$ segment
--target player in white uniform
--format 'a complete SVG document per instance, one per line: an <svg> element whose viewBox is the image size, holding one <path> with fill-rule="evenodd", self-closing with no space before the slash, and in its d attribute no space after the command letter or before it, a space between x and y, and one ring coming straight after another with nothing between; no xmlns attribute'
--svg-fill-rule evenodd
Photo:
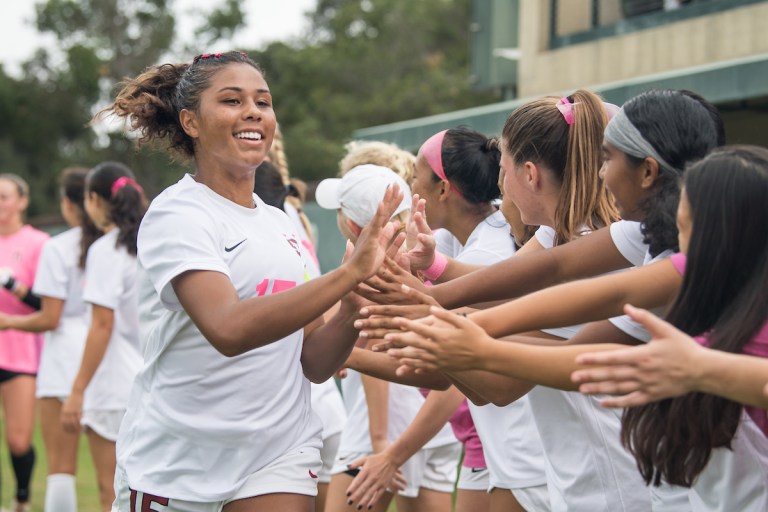
<svg viewBox="0 0 768 512"><path fill-rule="evenodd" d="M77 512L75 478L79 433L65 433L60 421L62 402L69 393L82 355L89 324L88 308L82 299L85 259L88 248L101 234L86 215L84 208L84 197L87 168L69 168L64 170L61 179L61 212L70 229L50 239L43 247L32 291L41 298L41 310L28 315L0 316L0 329L13 329L34 332L45 332L45 340L36 382L36 394L40 411L41 427L46 453L48 472L46 487L45 510L49 512Z"/></svg>
<svg viewBox="0 0 768 512"><path fill-rule="evenodd" d="M79 368L69 384L71 388L61 409L61 421L65 430L74 436L85 428L97 474L102 510L109 510L114 499L113 484L114 480L115 446L118 429L127 405L128 390L142 361L138 348L138 322L136 286L136 234L146 203L141 189L126 166L113 162L105 162L91 169L86 178L85 208L90 218L105 234L90 246L88 251L82 300L90 306L90 323Z"/></svg>
<svg viewBox="0 0 768 512"><path fill-rule="evenodd" d="M383 447L394 441L408 428L424 402L424 398L415 388L386 382L349 371L347 378L342 381L345 401L349 409L348 421L343 431L336 464L332 470L333 475L329 495L329 509L334 510L348 503L347 488L358 470L348 466L362 457L382 451ZM408 192L395 212L405 222L411 205L409 187L403 179L390 168L364 163L349 170L342 177L325 180L318 186L316 197L320 206L337 211L339 228L344 235L354 240L359 229L372 217L376 203L389 185L396 184ZM398 510L442 510L450 504L460 449L456 439L443 424L435 436L424 445L401 469L406 483L396 497ZM369 504L377 510L385 510L393 497L393 493L387 493L380 499L373 499Z"/></svg>
<svg viewBox="0 0 768 512"><path fill-rule="evenodd" d="M348 293L378 268L393 240L396 226L388 222L403 193L389 188L372 222L364 229L348 259L339 269L308 282L298 237L288 216L253 195L254 171L267 155L276 125L271 94L258 66L241 51L200 55L189 64L155 66L128 82L108 111L131 119L133 127L142 130L146 140L165 140L181 155L194 160L195 174L186 176L155 199L142 222L138 241L140 266L154 289L160 315L148 329L143 367L134 383L129 406L118 438L115 511L134 512L140 507L177 511L291 510L312 512L320 463L320 424L310 407L309 381L324 382L340 367L358 336L352 325L359 300ZM340 312L324 325L321 315L341 298Z"/></svg>
<svg viewBox="0 0 768 512"><path fill-rule="evenodd" d="M595 401L570 393L539 387L530 396L543 406L534 410L546 446L552 447L552 458L570 454L559 466L574 469L560 487L563 507L572 507L576 510L589 507L613 507L612 503L632 504L632 485L626 484L637 477L619 443L618 434L619 414L612 418ZM632 137L639 147L620 145L620 149L611 149L613 143L620 144L621 138L616 132L616 126L626 127L627 118L623 109L612 121L607 131L604 152L614 151L605 161L602 173L624 217L641 220L652 199L664 201L667 195L677 193L677 183L673 178L681 172L672 166L641 136ZM605 317L593 305L590 285L584 285L584 293L573 295L559 295L556 288L520 299L507 305L471 316L496 336ZM654 119L660 117L646 112L652 105L678 120L659 128L645 128L656 143L669 139L682 140L678 147L662 147L668 160L678 163L701 157L716 141L716 131L709 114L698 102L679 93L666 91L640 96L625 105L633 116L646 115ZM518 348L534 361L548 362L546 368L537 367L537 363L522 364L520 353L513 357L517 367L531 370L518 372L513 369L501 373L525 379L526 383L481 377L472 384L478 392L485 393L495 401L505 401L524 394L531 388L530 382L567 390L574 388L567 377L571 370L555 363L555 353L566 359L573 356L572 349L529 348L507 344L506 348L514 350ZM659 166L665 174L659 180L657 196L642 192L647 186L636 189L628 185L626 176L630 169L621 166L627 157L621 150L637 159L639 153L647 152L655 165L655 175L659 176ZM570 338L569 345L599 340L625 342L621 332L611 334L615 327L607 321L586 327L575 335L569 332L553 333ZM652 490L653 510L688 510L684 490L666 487ZM657 222L665 217L663 211L654 210L653 214L646 213L650 222L647 232L653 250L662 253L674 224ZM592 455L578 455L573 452L580 447L569 443L556 443L563 435L556 427L570 422L572 432L583 430L582 436L591 440ZM601 487L591 486L587 480L578 485L569 482L577 482L590 470L602 470L603 474L614 475L614 479L598 478ZM569 460L589 461L583 471L571 464L565 464ZM551 406L559 398L567 398L570 406ZM637 229L630 223L619 223L623 230ZM581 412L572 414L570 419L562 416L571 408ZM502 319L499 314L503 310L516 312ZM674 289L677 284L673 276L667 287ZM569 316L554 312L571 311ZM614 312L620 303L611 304ZM613 225L611 232L619 230ZM608 292L622 289L615 287ZM606 487L611 480L615 484Z"/></svg>
<svg viewBox="0 0 768 512"><path fill-rule="evenodd" d="M318 491L315 502L315 512L323 512L331 476L331 472L341 439L341 433L347 420L346 412L340 391L334 378L331 378L321 383L311 383L311 404L314 412L319 416L322 426L322 445L321 452L322 466L318 474ZM289 200L287 196L292 196L292 200L301 201L292 185L285 185L279 169L266 160L257 168L254 192L268 204L284 211L292 222L303 246L302 254L310 280L319 277L321 273L311 236L307 230L309 220L294 206L294 201ZM330 319L333 313L329 311L325 316ZM287 166L284 171L287 175Z"/></svg>

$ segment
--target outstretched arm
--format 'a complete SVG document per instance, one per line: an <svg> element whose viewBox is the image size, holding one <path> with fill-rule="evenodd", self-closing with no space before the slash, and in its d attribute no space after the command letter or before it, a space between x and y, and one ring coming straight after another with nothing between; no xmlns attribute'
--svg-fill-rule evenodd
<svg viewBox="0 0 768 512"><path fill-rule="evenodd" d="M453 308L497 300L508 300L565 281L588 277L628 267L630 263L621 254L613 242L610 233L610 228L606 227L568 243L545 251L533 251L529 254L524 253L451 281L433 287L429 292L444 308Z"/></svg>
<svg viewBox="0 0 768 512"><path fill-rule="evenodd" d="M628 305L625 309L628 315L643 325L652 334L653 340L647 345L604 353L585 353L576 358L576 363L593 366L575 372L572 377L583 393L620 395L615 398L603 400L603 405L610 407L631 407L696 391L714 394L755 407L768 408L768 360L747 355L733 354L705 348L690 337L651 313Z"/></svg>
<svg viewBox="0 0 768 512"><path fill-rule="evenodd" d="M276 341L308 325L369 276L382 264L388 248L395 238L396 225L387 221L403 196L396 188L388 190L373 219L361 234L351 258L336 270L302 285L277 294L241 300L229 279L221 273L208 271L188 271L173 279L172 284L179 301L201 332L219 352L227 356L235 356ZM302 358L305 374L314 381L320 382L329 378L345 358L356 338L351 329L336 329L319 327L312 332L313 344L305 342L305 346L311 346L321 350L330 338L339 349L332 357ZM353 315L347 314L344 325L350 322Z"/></svg>

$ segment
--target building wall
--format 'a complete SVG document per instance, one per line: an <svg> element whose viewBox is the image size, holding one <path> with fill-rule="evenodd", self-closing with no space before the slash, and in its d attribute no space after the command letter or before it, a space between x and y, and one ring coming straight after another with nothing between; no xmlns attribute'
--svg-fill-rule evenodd
<svg viewBox="0 0 768 512"><path fill-rule="evenodd" d="M594 40L550 50L551 2L546 0L522 0L520 15L520 47L522 54L518 69L518 94L522 97L533 96L552 91L568 91L581 87L608 83L631 78L760 54L768 53L768 2L749 5L646 29ZM558 33L571 33L589 24L589 0L559 0L557 18ZM603 0L604 7L601 23L611 21L602 19L609 12L613 18L617 12L608 0Z"/></svg>

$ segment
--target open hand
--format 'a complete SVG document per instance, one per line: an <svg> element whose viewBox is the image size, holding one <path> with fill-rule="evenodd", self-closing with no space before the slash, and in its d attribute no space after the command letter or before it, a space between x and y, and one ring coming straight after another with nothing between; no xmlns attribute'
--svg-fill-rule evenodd
<svg viewBox="0 0 768 512"><path fill-rule="evenodd" d="M371 509L385 492L393 492L404 489L407 483L398 467L385 450L353 462L349 465L350 469L361 469L348 488L346 493L349 497L348 504L359 509Z"/></svg>
<svg viewBox="0 0 768 512"><path fill-rule="evenodd" d="M429 371L439 370L450 371L474 369L481 368L484 350L494 342L483 329L466 317L435 307L431 307L431 316L419 320L397 319L397 323L405 332L387 334L384 340L406 347L387 351L389 355L400 360L401 364Z"/></svg>
<svg viewBox="0 0 768 512"><path fill-rule="evenodd" d="M647 311L627 305L624 311L633 319L643 325L652 335L652 341L647 345L612 351L582 354L576 358L577 364L597 366L577 371L572 374L572 380L580 385L579 390L586 394L601 394L622 395L600 402L607 407L632 407L663 399L685 394L694 389L699 366L696 362L698 355L705 349L689 336Z"/></svg>
<svg viewBox="0 0 768 512"><path fill-rule="evenodd" d="M388 187L373 218L362 230L347 263L353 270L358 282L363 281L374 274L382 265L389 249L399 239L401 245L404 240L405 236L398 236L397 231L400 222L390 222L391 217L402 200L403 194L396 185Z"/></svg>

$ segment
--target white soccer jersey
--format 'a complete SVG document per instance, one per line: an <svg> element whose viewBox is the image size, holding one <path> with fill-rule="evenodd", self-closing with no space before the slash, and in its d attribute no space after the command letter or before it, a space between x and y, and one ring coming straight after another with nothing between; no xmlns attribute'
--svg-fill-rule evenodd
<svg viewBox="0 0 768 512"><path fill-rule="evenodd" d="M84 410L124 410L127 406L131 384L142 363L138 347L138 309L136 275L136 258L128 253L124 246L116 247L119 230L115 228L93 243L88 252L86 264L86 280L83 298L85 302L113 310L114 318L112 331L108 346L101 362L86 390L83 407Z"/></svg>
<svg viewBox="0 0 768 512"><path fill-rule="evenodd" d="M620 221L612 224L610 230L612 241L622 255L635 266L642 266L662 260L672 255L673 250L666 250L654 257L650 254L648 245L643 242L643 236L641 230L641 222ZM622 331L641 341L648 342L652 339L649 332L640 324L636 322L626 315L622 315L608 319L611 323ZM661 307L650 310L657 315L663 317L665 308Z"/></svg>
<svg viewBox="0 0 768 512"><path fill-rule="evenodd" d="M45 341L36 382L36 394L38 398L68 396L81 361L90 322L89 308L83 301L84 273L79 267L81 232L80 227L75 227L52 238L44 245L38 265L33 291L36 295L63 300L63 308L57 329L45 333Z"/></svg>
<svg viewBox="0 0 768 512"><path fill-rule="evenodd" d="M269 206L254 195L256 209L245 208L231 202L188 175L153 200L139 231L139 260L164 309L148 331L144 366L136 379L126 417L121 428L117 448L118 463L125 471L131 488L176 499L207 502L228 499L242 484L247 477L281 456L304 447L320 449L321 424L310 405L310 388L300 363L303 329L278 341L234 357L224 357L203 336L181 306L171 284L173 278L187 271L214 271L228 276L241 299L277 293L304 282L305 272L299 240L289 219L282 211Z"/></svg>
<svg viewBox="0 0 768 512"><path fill-rule="evenodd" d="M528 395L531 409L542 440L547 464L547 473L552 511L629 512L651 510L651 495L641 478L632 457L620 444L620 413L599 406L599 397L584 396L577 392L567 392L537 385ZM554 243L554 229L542 226L536 233L537 239L544 248L551 248ZM574 336L583 325L542 330L547 333L566 339Z"/></svg>
<svg viewBox="0 0 768 512"><path fill-rule="evenodd" d="M489 471L491 487L514 489L542 485L546 482L541 441L530 411L527 396L504 407L500 407L490 404L480 407L469 402L470 411L483 447L484 455ZM514 241L510 233L510 227L501 213L497 211L476 226L463 247L455 237L451 251L448 255L463 263L488 266L513 256L515 250Z"/></svg>
<svg viewBox="0 0 768 512"><path fill-rule="evenodd" d="M768 510L768 440L746 411L742 411L742 418L730 448L722 447L714 449L708 464L696 480L690 491L691 511L696 512L728 512L732 511L759 512Z"/></svg>

